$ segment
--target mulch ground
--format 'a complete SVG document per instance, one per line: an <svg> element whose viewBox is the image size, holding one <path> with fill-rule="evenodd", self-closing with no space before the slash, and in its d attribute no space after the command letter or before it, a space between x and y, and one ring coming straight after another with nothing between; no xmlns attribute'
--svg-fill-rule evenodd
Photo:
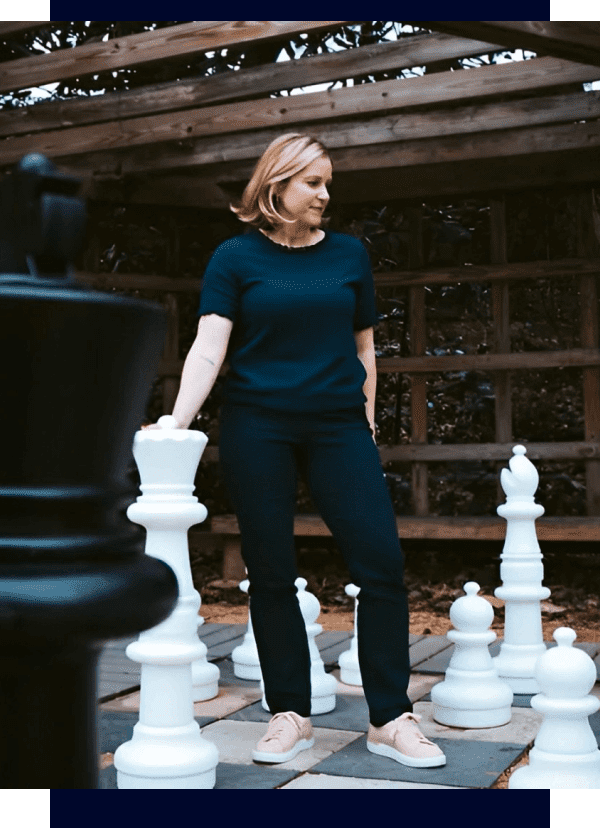
<svg viewBox="0 0 600 828"><path fill-rule="evenodd" d="M453 543L418 545L405 542L406 568L405 582L408 590L411 633L443 635L452 627L449 616L450 607L455 600L464 594L464 583L473 580L481 586L480 594L486 597L494 607L492 630L501 635L504 625L504 602L494 597L494 589L500 585L499 570L501 545L478 544L476 549ZM545 574L543 583L551 592L549 599L541 603L544 638L548 640L556 628L567 625L575 630L579 641L600 641L600 548L595 555L587 546L584 552L557 550L548 561L544 560ZM326 630L353 629L354 599L344 593L350 578L341 553L322 543L304 544L298 550L298 574L308 581L307 589L319 599L321 611L318 621ZM246 623L248 596L239 589L237 582L224 582L221 578L222 554L220 550L201 555L192 551L191 558L194 583L202 598L202 615L208 620L218 620L222 623Z"/></svg>

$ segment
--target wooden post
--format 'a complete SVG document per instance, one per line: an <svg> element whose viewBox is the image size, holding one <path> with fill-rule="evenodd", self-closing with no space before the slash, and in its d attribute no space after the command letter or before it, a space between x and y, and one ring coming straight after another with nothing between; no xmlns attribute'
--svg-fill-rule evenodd
<svg viewBox="0 0 600 828"><path fill-rule="evenodd" d="M177 294L168 292L165 298L165 306L168 312L167 331L165 342L164 360L179 360L179 306ZM178 275L180 258L179 232L175 218L171 213L169 224L170 228L169 249L167 267L168 276L174 277ZM180 376L166 376L163 381L163 414L171 414L178 394L180 383Z"/></svg>
<svg viewBox="0 0 600 828"><path fill-rule="evenodd" d="M581 312L581 320L580 335L582 348L599 348L598 297L597 276L593 274L579 277ZM577 224L577 252L580 257L599 256L600 245L594 231L594 189L581 190L578 195ZM583 368L583 389L585 440L597 442L600 438L600 369L596 367ZM600 516L600 460L587 460L586 465L587 516Z"/></svg>
<svg viewBox="0 0 600 828"><path fill-rule="evenodd" d="M427 444L427 382L426 375L413 373L410 377L411 383L411 443ZM423 356L426 350L425 286L409 287L409 322L411 354L415 356ZM412 491L415 516L426 516L429 512L428 483L428 471L426 463L414 462L412 466ZM422 206L411 207L411 221L410 268L423 267Z"/></svg>
<svg viewBox="0 0 600 828"><path fill-rule="evenodd" d="M511 376L509 371L494 372L495 404L495 440L499 443L508 443L513 440L512 427ZM494 334L494 349L496 353L511 353L509 302L509 282L494 282L491 287ZM490 199L490 264L505 264L507 260L507 249L505 199L503 195ZM504 502L505 496L498 476L497 497L499 503ZM507 463L502 462L496 465L498 473Z"/></svg>
<svg viewBox="0 0 600 828"><path fill-rule="evenodd" d="M168 293L165 297L165 307L168 313L167 322L167 332L165 340L165 346L163 360L179 360L179 327L178 300L176 294ZM180 383L180 377L176 376L166 376L163 381L163 414L172 414Z"/></svg>

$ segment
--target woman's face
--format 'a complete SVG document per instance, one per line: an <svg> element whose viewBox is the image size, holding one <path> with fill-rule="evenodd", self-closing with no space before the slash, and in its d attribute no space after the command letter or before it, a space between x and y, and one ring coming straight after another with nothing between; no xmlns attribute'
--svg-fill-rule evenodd
<svg viewBox="0 0 600 828"><path fill-rule="evenodd" d="M330 160L323 156L314 161L298 173L291 177L286 188L280 196L279 211L286 219L294 219L300 224L311 226L319 226L323 212L329 201L329 195L327 187L331 185L332 167Z"/></svg>

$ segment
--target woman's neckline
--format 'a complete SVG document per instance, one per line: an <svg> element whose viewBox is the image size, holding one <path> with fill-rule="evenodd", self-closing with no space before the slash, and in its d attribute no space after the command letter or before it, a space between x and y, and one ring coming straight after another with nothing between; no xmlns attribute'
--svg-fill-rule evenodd
<svg viewBox="0 0 600 828"><path fill-rule="evenodd" d="M323 236L315 241L307 245L290 246L278 241L276 241L269 236L262 228L258 228L259 232L270 242L274 244L278 247L282 247L287 250L306 250L317 246L326 239L326 231L322 229Z"/></svg>

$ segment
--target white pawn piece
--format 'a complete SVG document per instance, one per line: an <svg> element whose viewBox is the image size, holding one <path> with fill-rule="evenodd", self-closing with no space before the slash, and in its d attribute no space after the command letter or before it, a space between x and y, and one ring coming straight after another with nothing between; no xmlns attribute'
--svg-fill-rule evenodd
<svg viewBox="0 0 600 828"><path fill-rule="evenodd" d="M550 649L537 660L534 674L542 692L531 699L531 707L545 716L529 755L529 764L514 771L509 780L508 789L534 789L577 788L600 789L600 751L587 718L600 708L600 701L596 696L588 695L596 680L596 668L591 658L584 652L572 646L576 636L574 630L562 626L553 633L558 646Z"/></svg>
<svg viewBox="0 0 600 828"><path fill-rule="evenodd" d="M209 789L215 787L218 752L214 745L202 737L198 723L194 719L192 665L206 656L206 647L197 636L200 598L192 583L187 536L189 527L206 519L207 510L193 495L195 473L208 438L201 432L177 429L172 417L161 417L158 423L161 429L140 431L135 434L133 453L140 472L142 496L126 510L129 519L147 529L146 553L166 562L175 572L179 589L179 600L171 615L159 625L143 633L126 650L128 657L141 664L140 716L131 740L118 747L114 757L118 789ZM207 699L217 694L218 667L207 665L212 668Z"/></svg>
<svg viewBox="0 0 600 828"><path fill-rule="evenodd" d="M306 626L311 662L311 671L310 675L311 687L311 715L323 714L335 709L336 699L337 681L334 676L326 673L324 665L314 638L323 631L322 626L316 622L320 609L319 601L312 593L306 592L307 581L303 578L298 578L295 582L299 604ZM261 679L261 689L263 693L262 706L265 710L269 710L264 693L264 683Z"/></svg>
<svg viewBox="0 0 600 828"><path fill-rule="evenodd" d="M509 462L510 470L504 468L501 473L501 484L508 501L497 509L498 514L507 520L507 533L501 559L500 575L503 585L495 590L495 596L505 601L505 619L504 638L499 654L494 660L499 676L510 685L514 693L521 694L537 693L539 688L534 676L536 660L547 651L543 639L540 601L550 597L550 590L542 586L543 574L542 556L535 530L535 519L544 513L544 508L533 501L539 482L537 470L525 456L526 448L517 444L513 449L513 456Z"/></svg>
<svg viewBox="0 0 600 828"><path fill-rule="evenodd" d="M258 652L252 626L251 617L249 611L247 630L243 642L232 651L232 659L234 666L234 674L238 677L246 680L261 681L262 675ZM239 584L240 591L248 593L250 580L246 579Z"/></svg>
<svg viewBox="0 0 600 828"><path fill-rule="evenodd" d="M340 679L342 683L357 686L362 686L362 680L358 656L358 640L357 619L358 595L361 589L354 584L350 584L345 587L346 594L355 598L354 627L354 634L349 649L341 654L338 660L340 668Z"/></svg>
<svg viewBox="0 0 600 828"><path fill-rule="evenodd" d="M494 614L491 604L477 594L480 588L476 582L467 582L464 587L466 595L457 599L450 608L450 617L455 628L447 633L447 638L456 644L444 681L432 687L431 694L434 720L445 725L464 728L484 728L502 726L510 721L513 693L508 685L499 679L488 648L489 644L495 640L496 634L489 629Z"/></svg>

